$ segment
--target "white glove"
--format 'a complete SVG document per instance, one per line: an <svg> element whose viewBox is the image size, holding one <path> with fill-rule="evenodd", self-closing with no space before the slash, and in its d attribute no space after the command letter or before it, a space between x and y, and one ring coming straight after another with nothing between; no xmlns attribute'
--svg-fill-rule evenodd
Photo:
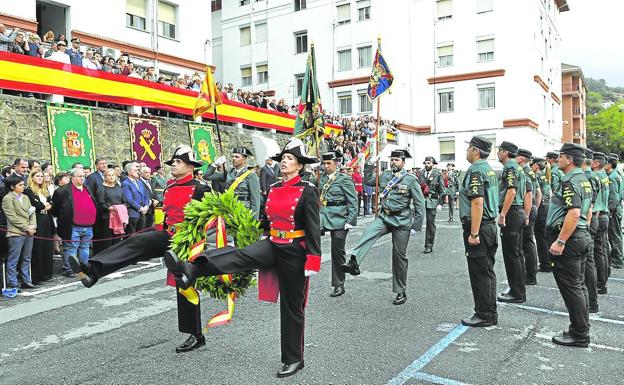
<svg viewBox="0 0 624 385"><path fill-rule="evenodd" d="M221 166L221 165L225 164L226 160L225 156L221 156L217 158L212 165L216 168L217 167Z"/></svg>
<svg viewBox="0 0 624 385"><path fill-rule="evenodd" d="M344 230L349 230L353 228L354 226L348 223L346 223L344 227Z"/></svg>
<svg viewBox="0 0 624 385"><path fill-rule="evenodd" d="M314 275L318 273L316 271L308 270L304 270L304 276L309 277Z"/></svg>
<svg viewBox="0 0 624 385"><path fill-rule="evenodd" d="M410 232L410 236L415 236L417 233L417 231L413 229L411 229Z"/></svg>
<svg viewBox="0 0 624 385"><path fill-rule="evenodd" d="M369 163L374 165L375 164L376 164L379 159L379 155L377 155L369 159Z"/></svg>

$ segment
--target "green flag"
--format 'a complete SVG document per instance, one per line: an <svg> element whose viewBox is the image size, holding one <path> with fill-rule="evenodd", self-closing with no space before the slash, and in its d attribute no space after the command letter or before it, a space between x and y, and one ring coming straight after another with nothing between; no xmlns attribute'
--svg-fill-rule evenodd
<svg viewBox="0 0 624 385"><path fill-rule="evenodd" d="M53 168L57 171L61 170L66 171L70 170L72 165L76 163L81 163L86 167L92 167L95 159L95 152L93 140L93 134L92 115L90 109L78 106L74 107L69 105L59 106L48 104L47 109L48 124Z"/></svg>
<svg viewBox="0 0 624 385"><path fill-rule="evenodd" d="M314 50L314 44L312 44L308 56L299 105L294 130L294 135L302 139L306 145L308 152L312 154L316 153L316 145L320 140L324 132L324 118L320 95L316 75L316 70Z"/></svg>
<svg viewBox="0 0 624 385"><path fill-rule="evenodd" d="M189 128L192 147L195 153L196 159L201 160L204 164L200 169L205 172L208 166L213 163L217 156L217 151L214 143L213 126L212 124L207 124L189 123Z"/></svg>

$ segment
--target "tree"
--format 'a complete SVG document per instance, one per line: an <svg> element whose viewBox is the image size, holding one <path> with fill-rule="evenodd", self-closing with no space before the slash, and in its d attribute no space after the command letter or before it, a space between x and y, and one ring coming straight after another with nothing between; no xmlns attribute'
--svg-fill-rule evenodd
<svg viewBox="0 0 624 385"><path fill-rule="evenodd" d="M587 146L597 151L601 151L607 153L611 152L619 154L621 158L624 148L624 103L619 103L594 115L587 115Z"/></svg>

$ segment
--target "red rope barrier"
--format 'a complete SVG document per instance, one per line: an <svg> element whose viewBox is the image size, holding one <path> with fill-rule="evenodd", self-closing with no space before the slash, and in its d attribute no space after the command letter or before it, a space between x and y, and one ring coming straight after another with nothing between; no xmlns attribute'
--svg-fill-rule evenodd
<svg viewBox="0 0 624 385"><path fill-rule="evenodd" d="M25 235L21 233L8 230L8 229L0 226L0 232L3 232L12 234L16 234L22 236L30 237L34 239L53 241L72 242L89 243L93 243L101 241L106 241L124 238L132 235L152 230L156 227L152 226L151 227L140 230L130 234L125 234L107 238L97 239L87 240L89 241L83 240L66 240L58 238L53 238L43 237L32 235Z"/></svg>

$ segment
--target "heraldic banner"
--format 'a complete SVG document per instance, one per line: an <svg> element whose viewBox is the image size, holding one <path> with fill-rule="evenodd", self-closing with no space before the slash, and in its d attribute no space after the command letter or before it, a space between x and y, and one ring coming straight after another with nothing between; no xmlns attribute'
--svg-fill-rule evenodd
<svg viewBox="0 0 624 385"><path fill-rule="evenodd" d="M92 113L89 108L76 106L47 104L48 125L51 148L51 156L53 168L57 171L61 170L66 171L70 170L72 165L79 162L86 167L92 167L95 159L95 153L93 136Z"/></svg>
<svg viewBox="0 0 624 385"><path fill-rule="evenodd" d="M145 119L136 117L129 117L132 158L140 162L144 162L153 172L157 166L162 166L162 143L160 137L160 126L161 122L158 120Z"/></svg>
<svg viewBox="0 0 624 385"><path fill-rule="evenodd" d="M207 168L217 157L217 150L214 143L214 125L208 124L189 123L189 128L191 141L191 145L195 153L196 159L201 160L205 164L200 168L205 172Z"/></svg>

